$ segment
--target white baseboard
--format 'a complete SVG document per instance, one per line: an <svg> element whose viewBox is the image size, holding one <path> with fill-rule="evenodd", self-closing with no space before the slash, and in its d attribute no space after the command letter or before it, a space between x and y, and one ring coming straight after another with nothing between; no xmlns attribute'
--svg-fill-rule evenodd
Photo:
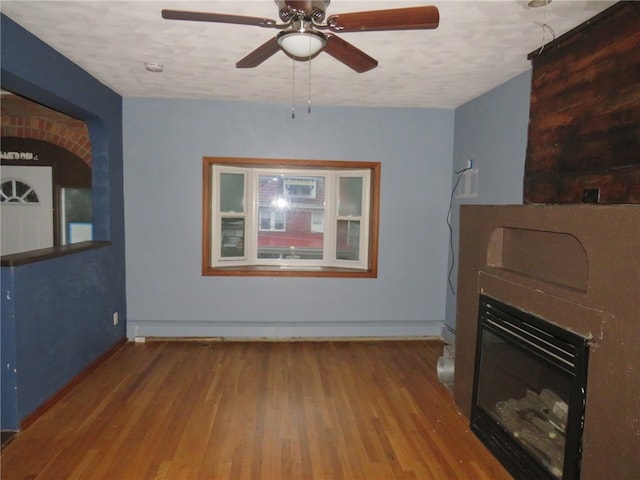
<svg viewBox="0 0 640 480"><path fill-rule="evenodd" d="M130 340L147 337L162 337L167 338L190 337L251 339L334 338L388 338L440 337L447 339L444 335L445 325L443 321L337 321L287 322L233 321L175 321L135 320L127 319L127 336Z"/></svg>
<svg viewBox="0 0 640 480"><path fill-rule="evenodd" d="M455 345L455 336L456 332L453 328L446 324L443 324L442 332L442 336L446 343L450 345Z"/></svg>

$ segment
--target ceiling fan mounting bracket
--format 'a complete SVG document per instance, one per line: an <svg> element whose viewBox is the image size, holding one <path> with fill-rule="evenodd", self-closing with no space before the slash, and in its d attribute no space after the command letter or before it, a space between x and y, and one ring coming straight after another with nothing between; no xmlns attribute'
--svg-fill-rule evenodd
<svg viewBox="0 0 640 480"><path fill-rule="evenodd" d="M315 23L320 23L324 21L326 9L331 1L329 0L308 0L304 1L296 0L274 0L278 7L280 19L284 22L287 23L297 19L303 19Z"/></svg>

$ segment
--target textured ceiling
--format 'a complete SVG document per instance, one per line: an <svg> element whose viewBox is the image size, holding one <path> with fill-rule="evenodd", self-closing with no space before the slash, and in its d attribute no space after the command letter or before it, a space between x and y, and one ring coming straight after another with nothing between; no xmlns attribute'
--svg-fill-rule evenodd
<svg viewBox="0 0 640 480"><path fill-rule="evenodd" d="M255 69L235 69L237 61L276 34L277 30L251 26L164 20L159 13L163 8L235 14L279 19L274 0L150 1L115 1L105 0L59 1L1 0L0 8L2 12L123 96L133 96L211 99L274 103L306 103L309 97L313 105L339 105L454 108L531 68L526 55L552 39L552 31L558 36L589 19L615 2L603 1L553 0L547 7L530 8L525 0L488 1L428 0L424 2L406 1L332 0L326 15L347 12L436 4L440 11L440 26L434 30L342 33L341 37L378 60L380 65L369 72L358 74L323 52L310 62L295 63L280 51ZM144 62L164 64L163 74L145 71Z"/></svg>

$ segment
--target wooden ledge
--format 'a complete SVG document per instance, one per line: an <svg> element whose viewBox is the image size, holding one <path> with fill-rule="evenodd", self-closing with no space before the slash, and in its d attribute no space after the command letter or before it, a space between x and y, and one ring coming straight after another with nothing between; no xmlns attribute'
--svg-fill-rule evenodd
<svg viewBox="0 0 640 480"><path fill-rule="evenodd" d="M41 261L73 254L78 252L110 246L113 243L110 241L88 241L67 245L59 246L36 250L8 255L0 257L0 265L3 267L7 266L10 267L18 266Z"/></svg>

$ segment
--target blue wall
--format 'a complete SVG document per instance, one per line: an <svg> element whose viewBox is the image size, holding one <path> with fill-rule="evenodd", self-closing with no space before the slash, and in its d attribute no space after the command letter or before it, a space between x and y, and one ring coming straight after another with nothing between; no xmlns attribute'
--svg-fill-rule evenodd
<svg viewBox="0 0 640 480"><path fill-rule="evenodd" d="M42 104L85 121L89 129L92 145L92 167L94 226L94 239L112 241L109 246L16 267L2 267L2 429L17 429L21 420L77 375L93 361L124 337L126 316L124 245L124 216L122 162L122 98L2 14L1 21L2 87ZM112 315L117 311L120 316L119 326L113 326Z"/></svg>
<svg viewBox="0 0 640 480"><path fill-rule="evenodd" d="M17 429L18 417L17 380L15 318L15 307L12 296L8 295L13 291L13 271L9 268L1 268L0 273L0 284L2 288L2 299L0 312L1 326L0 330L1 336L1 345L0 349L1 365L0 377L1 397L1 409L2 429Z"/></svg>
<svg viewBox="0 0 640 480"><path fill-rule="evenodd" d="M446 272L448 230L445 222L453 151L453 110L333 107L314 107L310 115L303 111L291 119L290 106L172 99L124 98L125 195L126 201L128 336L231 336L248 337L441 335L445 312L444 280ZM221 156L381 161L381 191L379 277L375 279L201 277L202 156Z"/></svg>
<svg viewBox="0 0 640 480"><path fill-rule="evenodd" d="M470 198L454 198L451 219L453 230L452 238L455 256L449 255L450 266L453 259L457 262L459 207L461 203L482 204L522 204L524 167L527 143L531 81L530 70L459 107L455 112L455 125L452 188L457 178L455 172L465 168L469 159L473 158L473 166L478 169L477 182L477 195ZM456 314L456 297L449 288L447 292L446 327L445 336L450 340L455 332ZM457 263L450 278L455 290L457 282Z"/></svg>

